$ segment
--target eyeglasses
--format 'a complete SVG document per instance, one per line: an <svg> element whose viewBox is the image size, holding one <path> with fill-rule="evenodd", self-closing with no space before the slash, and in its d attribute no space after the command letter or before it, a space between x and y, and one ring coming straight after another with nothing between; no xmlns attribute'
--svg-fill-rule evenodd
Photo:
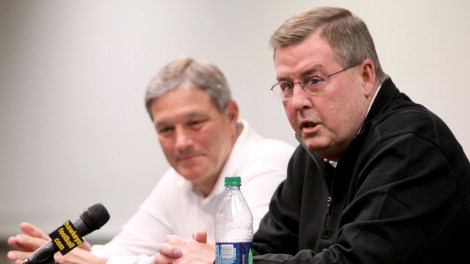
<svg viewBox="0 0 470 264"><path fill-rule="evenodd" d="M292 99L293 95L294 86L298 83L304 90L313 95L318 95L323 91L323 87L321 84L326 78L330 77L347 70L358 65L359 64L357 64L350 66L334 73L324 76L318 75L314 75L306 76L303 80L294 82L290 81L281 81L273 85L270 90L278 97L284 100L288 100Z"/></svg>

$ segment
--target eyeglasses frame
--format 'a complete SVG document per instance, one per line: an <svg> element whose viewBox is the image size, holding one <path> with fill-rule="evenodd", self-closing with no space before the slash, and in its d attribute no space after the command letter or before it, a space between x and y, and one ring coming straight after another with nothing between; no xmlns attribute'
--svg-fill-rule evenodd
<svg viewBox="0 0 470 264"><path fill-rule="evenodd" d="M353 65L352 65L341 70L325 76L317 75L312 75L309 77L319 77L320 80L318 80L322 82L326 79L330 77L345 71L356 66L360 64L361 63ZM289 100L292 98L284 98L283 99L282 94L277 94L273 89L277 86L278 86L280 82L276 82L278 83L273 84L271 88L270 89L272 92L276 97L280 97L283 100ZM304 90L310 94L314 95L313 93L306 89L305 88L301 81L282 81L291 83L294 88L295 84L299 84Z"/></svg>

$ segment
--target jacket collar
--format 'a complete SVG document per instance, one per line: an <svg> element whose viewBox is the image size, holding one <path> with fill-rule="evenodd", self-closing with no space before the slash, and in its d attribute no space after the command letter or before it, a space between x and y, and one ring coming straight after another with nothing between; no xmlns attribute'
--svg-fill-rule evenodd
<svg viewBox="0 0 470 264"><path fill-rule="evenodd" d="M371 107L361 128L360 131L356 137L363 135L368 129L372 120L386 109L387 109L392 102L401 94L393 82L390 77L387 77L382 84L380 89L373 102ZM295 137L315 163L320 167L318 163L318 158L315 158L316 154L311 152L306 146L301 138L295 133Z"/></svg>

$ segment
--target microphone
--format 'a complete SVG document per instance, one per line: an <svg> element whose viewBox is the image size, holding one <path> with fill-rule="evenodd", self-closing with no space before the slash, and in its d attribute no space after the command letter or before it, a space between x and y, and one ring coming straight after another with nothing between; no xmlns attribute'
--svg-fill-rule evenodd
<svg viewBox="0 0 470 264"><path fill-rule="evenodd" d="M56 252L59 251L64 255L74 248L82 243L83 241L82 237L102 227L110 218L109 214L105 207L100 203L97 203L86 209L79 217L79 219L72 224L69 220L50 234L51 240L33 252L22 264L38 264L53 263L54 259L53 257Z"/></svg>

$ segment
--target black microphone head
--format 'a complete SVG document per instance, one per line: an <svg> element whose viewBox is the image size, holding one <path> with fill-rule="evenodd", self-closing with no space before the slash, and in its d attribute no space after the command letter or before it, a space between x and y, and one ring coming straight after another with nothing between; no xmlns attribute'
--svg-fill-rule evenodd
<svg viewBox="0 0 470 264"><path fill-rule="evenodd" d="M101 203L98 203L93 205L84 211L80 216L80 217L89 230L92 231L99 229L110 219L110 216L107 210Z"/></svg>

